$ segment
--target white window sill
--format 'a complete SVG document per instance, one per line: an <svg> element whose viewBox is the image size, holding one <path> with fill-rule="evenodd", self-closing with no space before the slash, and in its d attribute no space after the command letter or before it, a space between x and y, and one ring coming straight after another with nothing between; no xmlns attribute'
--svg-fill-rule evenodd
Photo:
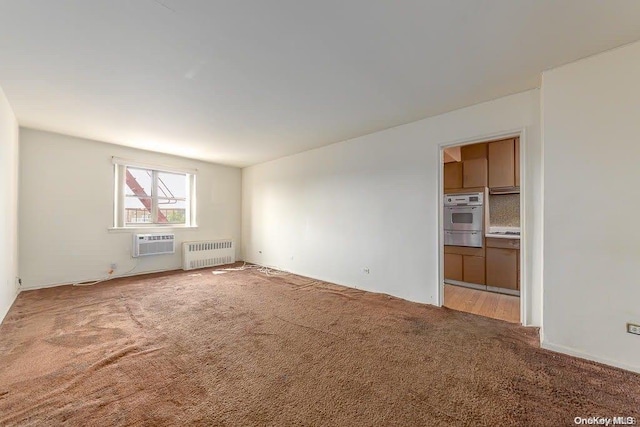
<svg viewBox="0 0 640 427"><path fill-rule="evenodd" d="M138 226L116 227L109 227L108 230L110 233L131 232L162 232L178 230L196 230L200 227L196 226L192 226L170 225L164 226L150 225L148 226Z"/></svg>

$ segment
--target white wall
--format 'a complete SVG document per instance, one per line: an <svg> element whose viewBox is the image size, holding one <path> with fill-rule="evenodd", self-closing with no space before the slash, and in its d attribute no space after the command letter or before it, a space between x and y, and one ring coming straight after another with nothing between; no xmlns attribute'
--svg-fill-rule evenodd
<svg viewBox="0 0 640 427"><path fill-rule="evenodd" d="M545 201L544 208L544 346L640 372L640 337L625 333L625 322L640 323L640 229L634 221L640 208L640 83L640 42L552 70L543 74L544 172Z"/></svg>
<svg viewBox="0 0 640 427"><path fill-rule="evenodd" d="M234 238L239 248L241 208L241 169L233 168L52 133L22 128L20 136L20 181L19 270L24 289L96 279L105 276L112 262L119 264L116 273L124 273L139 262L138 267L131 274L181 268L181 257L179 249L176 254L131 259L132 233L107 231L113 224L114 169L111 160L112 156L144 162L183 168L197 168L197 221L200 228L193 230L174 229L178 246L181 241L221 238Z"/></svg>
<svg viewBox="0 0 640 427"><path fill-rule="evenodd" d="M533 203L541 199L541 154L539 120L539 90L533 90L478 105L244 169L243 174L243 254L246 260L349 286L390 294L414 301L437 305L439 245L438 219L440 144L481 137L501 132L525 128L529 187L527 229L529 236L528 254L533 265L529 278L533 288L526 323L539 325L541 318L541 297L540 274L533 276L532 271L540 272L541 203ZM370 268L370 274L362 273L365 267Z"/></svg>
<svg viewBox="0 0 640 427"><path fill-rule="evenodd" d="M0 323L5 316L14 301L17 294L16 279L18 268L17 244L18 210L18 139L19 131L18 124L12 109L0 87Z"/></svg>

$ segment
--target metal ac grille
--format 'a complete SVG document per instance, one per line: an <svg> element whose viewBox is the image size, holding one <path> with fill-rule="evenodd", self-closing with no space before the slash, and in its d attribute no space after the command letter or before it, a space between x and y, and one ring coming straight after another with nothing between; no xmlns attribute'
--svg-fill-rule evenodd
<svg viewBox="0 0 640 427"><path fill-rule="evenodd" d="M141 256L157 254L169 253L173 253L173 241L155 241L153 242L147 242L139 244L139 255Z"/></svg>
<svg viewBox="0 0 640 427"><path fill-rule="evenodd" d="M167 254L171 254L175 253L175 236L172 234L133 234L133 249L132 256L134 257L156 255Z"/></svg>

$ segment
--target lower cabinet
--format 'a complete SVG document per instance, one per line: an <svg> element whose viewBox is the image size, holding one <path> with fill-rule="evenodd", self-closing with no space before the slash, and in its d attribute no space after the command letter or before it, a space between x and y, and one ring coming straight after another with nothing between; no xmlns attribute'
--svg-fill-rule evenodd
<svg viewBox="0 0 640 427"><path fill-rule="evenodd" d="M458 254L446 253L444 255L444 275L445 279L461 281L463 280L463 255Z"/></svg>
<svg viewBox="0 0 640 427"><path fill-rule="evenodd" d="M460 281L477 284L485 284L485 258L480 256L460 255L462 254L444 253L444 275L445 279Z"/></svg>
<svg viewBox="0 0 640 427"><path fill-rule="evenodd" d="M486 285L489 286L517 290L519 289L518 282L518 265L519 251L515 249L486 247Z"/></svg>
<svg viewBox="0 0 640 427"><path fill-rule="evenodd" d="M484 248L477 248L450 246L444 246L444 278L450 280L508 290L507 294L517 294L520 288L519 278L520 274L519 255L520 243L519 239L505 239L486 237ZM493 291L501 292L494 288Z"/></svg>
<svg viewBox="0 0 640 427"><path fill-rule="evenodd" d="M468 256L466 254L463 258L463 281L465 282L484 285L485 283L485 258L477 256Z"/></svg>

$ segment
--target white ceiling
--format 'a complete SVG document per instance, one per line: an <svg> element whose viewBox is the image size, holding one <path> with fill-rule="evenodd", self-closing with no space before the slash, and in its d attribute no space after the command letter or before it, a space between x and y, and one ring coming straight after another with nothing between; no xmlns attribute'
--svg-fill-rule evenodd
<svg viewBox="0 0 640 427"><path fill-rule="evenodd" d="M540 71L640 39L640 0L319 0L241 0L235 1L177 0L0 0L0 83L14 109L20 125L237 166L250 165L354 137L538 86Z"/></svg>

